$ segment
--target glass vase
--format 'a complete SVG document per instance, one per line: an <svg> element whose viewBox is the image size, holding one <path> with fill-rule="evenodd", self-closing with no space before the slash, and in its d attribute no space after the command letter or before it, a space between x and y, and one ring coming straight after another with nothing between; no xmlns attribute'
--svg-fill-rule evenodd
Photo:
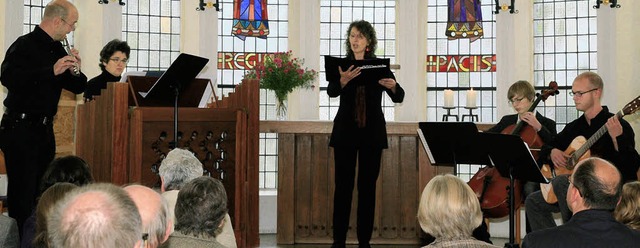
<svg viewBox="0 0 640 248"><path fill-rule="evenodd" d="M287 118L287 100L285 99L280 99L276 101L276 116L277 120L286 120Z"/></svg>

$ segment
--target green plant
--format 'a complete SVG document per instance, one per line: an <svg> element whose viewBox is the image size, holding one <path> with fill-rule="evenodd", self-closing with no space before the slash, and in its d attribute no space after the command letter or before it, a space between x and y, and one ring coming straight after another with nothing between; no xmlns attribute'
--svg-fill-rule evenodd
<svg viewBox="0 0 640 248"><path fill-rule="evenodd" d="M283 53L281 52L276 53L271 56L265 56L264 61L256 64L253 69L246 74L244 78L253 79L258 79L260 82L260 88L273 90L277 99L277 106L276 111L279 116L284 115L286 108L284 102L289 94L295 89L301 87L308 88L312 86L314 81L318 74L315 70L311 69L303 68L304 61L293 57L291 50Z"/></svg>

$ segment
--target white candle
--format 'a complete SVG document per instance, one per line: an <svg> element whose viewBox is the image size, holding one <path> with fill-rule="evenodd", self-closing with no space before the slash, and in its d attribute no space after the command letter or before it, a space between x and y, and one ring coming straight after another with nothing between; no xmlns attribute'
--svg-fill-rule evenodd
<svg viewBox="0 0 640 248"><path fill-rule="evenodd" d="M454 105L454 98L453 91L448 89L445 89L444 92L444 107L453 107Z"/></svg>
<svg viewBox="0 0 640 248"><path fill-rule="evenodd" d="M475 108L476 106L476 102L477 92L474 91L472 87L471 89L467 91L467 107L470 108Z"/></svg>

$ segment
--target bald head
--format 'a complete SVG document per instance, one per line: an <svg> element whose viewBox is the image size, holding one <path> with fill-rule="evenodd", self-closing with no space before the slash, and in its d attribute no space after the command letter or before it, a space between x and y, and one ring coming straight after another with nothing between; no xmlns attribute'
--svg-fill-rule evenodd
<svg viewBox="0 0 640 248"><path fill-rule="evenodd" d="M130 197L120 188L110 184L94 184L75 189L69 193L55 205L47 224L47 228L52 247L133 247L141 237L141 219L136 207Z"/></svg>
<svg viewBox="0 0 640 248"><path fill-rule="evenodd" d="M172 223L168 223L170 218L168 218L170 213L168 210L168 204L164 198L159 194L153 190L147 187L139 185L132 185L124 188L124 189L134 201L139 211L142 220L143 232L148 234L148 241L149 247L156 247L165 241L168 237Z"/></svg>
<svg viewBox="0 0 640 248"><path fill-rule="evenodd" d="M584 207L587 209L596 209L613 210L616 206L620 197L622 186L622 181L620 173L614 165L608 161L597 157L593 157L582 161L575 168L574 173L571 177L573 185L577 190L579 195L583 200Z"/></svg>
<svg viewBox="0 0 640 248"><path fill-rule="evenodd" d="M43 21L51 19L57 17L67 18L68 17L70 12L74 12L78 13L76 8L73 4L66 0L55 0L50 2L50 3L46 5L45 10L43 17Z"/></svg>
<svg viewBox="0 0 640 248"><path fill-rule="evenodd" d="M66 0L55 0L46 5L42 20L39 26L53 39L57 41L64 40L67 34L74 30L79 19L79 14L77 8L70 2Z"/></svg>

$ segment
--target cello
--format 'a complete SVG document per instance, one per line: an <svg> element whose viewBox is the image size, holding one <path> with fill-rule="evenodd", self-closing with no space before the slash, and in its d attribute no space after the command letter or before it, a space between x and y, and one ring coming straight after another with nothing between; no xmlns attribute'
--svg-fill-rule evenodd
<svg viewBox="0 0 640 248"><path fill-rule="evenodd" d="M468 184L474 191L478 197L480 202L481 208L485 216L489 218L501 218L509 215L509 202L508 200L510 179L501 176L497 168L487 166L479 169L477 173L469 180ZM530 148L535 159L538 160L538 152L544 143L536 130L524 121L520 121L516 124L513 124L502 130L502 134L519 135ZM534 111L540 101L544 101L549 97L558 93L558 85L556 81L551 81L547 89L543 89L538 95L527 111L528 112ZM518 180L515 181L514 202L522 202L521 189L521 184Z"/></svg>

